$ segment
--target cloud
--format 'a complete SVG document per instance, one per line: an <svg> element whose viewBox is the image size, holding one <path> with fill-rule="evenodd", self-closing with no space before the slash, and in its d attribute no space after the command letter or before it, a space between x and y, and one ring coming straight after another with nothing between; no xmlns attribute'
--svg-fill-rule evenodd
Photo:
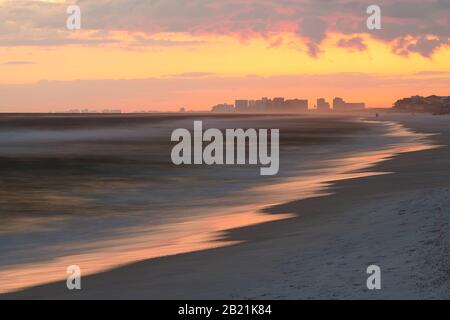
<svg viewBox="0 0 450 320"><path fill-rule="evenodd" d="M243 0L192 0L188 1L172 0L145 1L137 0L78 0L82 13L82 25L85 30L115 31L119 30L128 32L144 33L148 36L162 32L189 33L195 35L204 34L231 35L243 39L255 36L262 36L270 39L274 34L286 32L294 33L303 40L308 52L313 56L319 54L322 42L330 32L348 35L367 33L375 38L392 44L393 51L400 55L417 53L429 58L440 47L450 45L450 0L378 0L382 15L382 30L369 31L366 27L366 8L372 4L373 0ZM0 3L0 45L12 46L26 44L59 45L64 43L63 38L70 37L70 33L65 28L66 10L67 3L24 0L4 2ZM415 43L399 44L404 42L411 36L415 39ZM108 37L91 40L96 42L109 41ZM161 43L150 41L144 45L161 45ZM79 44L92 45L91 41ZM73 39L67 42L75 43Z"/></svg>
<svg viewBox="0 0 450 320"><path fill-rule="evenodd" d="M35 64L35 62L31 61L6 61L8 62L4 62L3 65L28 65Z"/></svg>
<svg viewBox="0 0 450 320"><path fill-rule="evenodd" d="M58 38L36 39L23 39L19 38L11 39L13 38L7 39L3 39L3 41L0 41L0 47L25 46L55 46L76 45L74 44L83 45L90 45L88 46L110 43L118 43L118 40L110 39L80 39L62 38Z"/></svg>
<svg viewBox="0 0 450 320"><path fill-rule="evenodd" d="M323 19L315 17L305 17L301 22L299 26L298 33L300 36L306 38L307 40L308 51L311 56L316 56L320 51L319 44L326 38L326 34L327 24Z"/></svg>
<svg viewBox="0 0 450 320"><path fill-rule="evenodd" d="M341 39L337 42L337 46L339 47L353 49L361 51L363 51L367 49L367 45L366 45L361 37L352 37L354 38L346 39Z"/></svg>
<svg viewBox="0 0 450 320"><path fill-rule="evenodd" d="M433 76L446 75L450 75L450 72L444 71L422 71L414 73L414 75L423 76Z"/></svg>
<svg viewBox="0 0 450 320"><path fill-rule="evenodd" d="M440 47L447 44L449 42L442 41L437 37L431 37L433 38L425 37L413 37L409 36L407 37L398 39L394 43L393 49L396 54L408 56L410 53L415 52L421 54L422 56L429 57Z"/></svg>
<svg viewBox="0 0 450 320"><path fill-rule="evenodd" d="M168 47L189 46L193 46L202 45L207 43L209 42L203 41L196 41L182 40L160 39L156 39L144 37L140 35L138 35L134 37L134 41L129 44L131 46L147 46Z"/></svg>
<svg viewBox="0 0 450 320"><path fill-rule="evenodd" d="M189 78L195 78L206 77L215 75L215 73L205 72L188 72L184 73L176 74L172 75L172 77Z"/></svg>
<svg viewBox="0 0 450 320"><path fill-rule="evenodd" d="M274 48L278 47L282 45L284 41L282 37L277 37L275 40L270 42L269 47L270 48Z"/></svg>
<svg viewBox="0 0 450 320"><path fill-rule="evenodd" d="M85 108L101 110L105 108L118 108L130 111L147 109L178 110L181 105L196 109L204 109L222 101L232 102L236 97L259 98L263 96L278 96L308 98L311 104L318 97L325 96L329 101L335 96L341 96L351 101L364 100L370 106L390 106L392 102L404 96L440 94L447 94L450 76L423 77L411 76L378 76L362 73L337 73L324 75L305 74L297 75L227 77L215 76L150 78L142 79L104 80L47 81L25 84L0 84L0 95L2 99L2 112L64 111L73 108ZM378 94L383 89L383 95Z"/></svg>

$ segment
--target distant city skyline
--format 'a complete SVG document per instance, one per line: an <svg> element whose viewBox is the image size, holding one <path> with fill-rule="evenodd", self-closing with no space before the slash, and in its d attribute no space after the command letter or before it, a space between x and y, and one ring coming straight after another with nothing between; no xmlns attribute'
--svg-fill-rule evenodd
<svg viewBox="0 0 450 320"><path fill-rule="evenodd" d="M263 97L259 99L254 100L250 99L236 99L234 104L224 103L214 105L211 109L212 112L303 112L313 110L325 112L328 111L352 111L365 110L366 106L364 102L348 102L339 97L334 97L331 105L327 102L325 98L318 98L314 107L310 106L308 99L298 99L300 98L286 99L283 97L275 97L273 98Z"/></svg>

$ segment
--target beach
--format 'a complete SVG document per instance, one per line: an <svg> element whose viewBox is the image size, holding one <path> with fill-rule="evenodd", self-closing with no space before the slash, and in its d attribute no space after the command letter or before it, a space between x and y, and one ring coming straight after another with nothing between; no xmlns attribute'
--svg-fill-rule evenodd
<svg viewBox="0 0 450 320"><path fill-rule="evenodd" d="M291 195L262 210L274 219L223 231L220 238L213 241L225 242L225 245L137 261L82 277L82 290L67 291L65 280L58 281L0 295L1 299L390 299L450 299L450 293L450 148L450 117L444 116L382 114L379 118L370 117L370 121L397 123L414 132L428 135L429 148L405 150L394 155L382 154L376 159L361 158L371 164L369 168L356 166L346 178L332 179L312 196L297 199ZM375 264L381 268L382 290L368 290L366 284L368 266Z"/></svg>

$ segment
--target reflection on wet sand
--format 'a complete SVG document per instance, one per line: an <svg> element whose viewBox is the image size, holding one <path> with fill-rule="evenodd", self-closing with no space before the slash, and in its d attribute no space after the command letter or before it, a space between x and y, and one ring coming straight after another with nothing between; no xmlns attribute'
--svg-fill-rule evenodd
<svg viewBox="0 0 450 320"><path fill-rule="evenodd" d="M236 208L236 213L229 215L225 214L212 217L203 217L192 221L184 221L165 226L164 230L147 234L145 228L138 230L128 230L128 232L142 234L139 236L131 237L125 240L121 239L106 240L95 244L102 249L94 250L80 246L76 250L85 253L61 257L48 262L34 263L6 268L0 271L0 292L8 292L35 285L47 283L63 279L67 276L66 268L71 265L78 265L82 271L82 276L102 271L118 266L146 259L236 244L239 241L229 241L221 238L222 232L226 230L249 225L289 218L291 214L273 215L268 215L257 212L248 211L244 208Z"/></svg>

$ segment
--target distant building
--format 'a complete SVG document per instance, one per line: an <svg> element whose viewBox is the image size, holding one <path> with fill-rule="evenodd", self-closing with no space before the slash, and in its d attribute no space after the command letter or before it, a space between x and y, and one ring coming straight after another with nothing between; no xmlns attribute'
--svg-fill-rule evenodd
<svg viewBox="0 0 450 320"><path fill-rule="evenodd" d="M263 111L263 100L255 100L254 109L254 111L260 112Z"/></svg>
<svg viewBox="0 0 450 320"><path fill-rule="evenodd" d="M232 111L241 112L266 112L285 113L306 112L308 109L308 100L302 99L286 99L282 97L276 97L272 99L266 98L268 97L264 97L258 100L235 100L235 105L224 104L220 104L213 106L212 111L215 112L228 112Z"/></svg>
<svg viewBox="0 0 450 320"><path fill-rule="evenodd" d="M249 108L249 101L247 100L235 100L235 108L237 112L247 112Z"/></svg>
<svg viewBox="0 0 450 320"><path fill-rule="evenodd" d="M249 100L248 105L249 111L256 111L256 101L254 100Z"/></svg>
<svg viewBox="0 0 450 320"><path fill-rule="evenodd" d="M225 104L219 104L212 107L212 112L234 112L235 110L235 109L233 105L224 103Z"/></svg>
<svg viewBox="0 0 450 320"><path fill-rule="evenodd" d="M298 99L289 99L291 100L287 100L284 102L283 111L288 112L304 112L308 111L308 100Z"/></svg>
<svg viewBox="0 0 450 320"><path fill-rule="evenodd" d="M79 112L81 113L88 114L94 113L98 113L97 112L96 110L90 110L86 108L87 109L83 109Z"/></svg>
<svg viewBox="0 0 450 320"><path fill-rule="evenodd" d="M342 98L336 97L333 101L333 110L338 111L353 111L364 110L365 108L365 103L349 103L345 102Z"/></svg>
<svg viewBox="0 0 450 320"><path fill-rule="evenodd" d="M254 109L253 111L259 112L263 112L268 111L267 105L265 101L262 99L258 99L260 100L255 100L253 109Z"/></svg>
<svg viewBox="0 0 450 320"><path fill-rule="evenodd" d="M273 99L272 103L273 111L283 111L283 110L285 103L285 99L282 97L277 97Z"/></svg>
<svg viewBox="0 0 450 320"><path fill-rule="evenodd" d="M272 100L266 97L263 97L261 100L261 109L258 111L267 112L271 111L272 107Z"/></svg>
<svg viewBox="0 0 450 320"><path fill-rule="evenodd" d="M102 113L109 114L119 114L123 112L119 109L106 109L102 111Z"/></svg>
<svg viewBox="0 0 450 320"><path fill-rule="evenodd" d="M341 110L345 108L345 103L343 99L338 97L335 97L333 100L333 109L336 110Z"/></svg>
<svg viewBox="0 0 450 320"><path fill-rule="evenodd" d="M317 99L317 104L316 106L318 111L330 111L330 105L324 98L321 98Z"/></svg>

